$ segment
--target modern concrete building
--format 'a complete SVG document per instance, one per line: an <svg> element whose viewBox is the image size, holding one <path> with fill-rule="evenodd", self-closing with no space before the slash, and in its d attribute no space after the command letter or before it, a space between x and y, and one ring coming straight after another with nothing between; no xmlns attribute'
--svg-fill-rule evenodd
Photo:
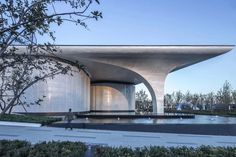
<svg viewBox="0 0 236 157"><path fill-rule="evenodd" d="M39 83L29 90L27 94L28 99L32 99L43 94L46 98L41 106L31 106L27 108L28 112L66 112L70 107L74 112L91 111L130 111L135 110L135 84L144 83L150 92L152 99L154 113L164 113L164 107L163 103L164 95L164 88L165 80L168 74L175 71L191 65L211 58L225 53L231 50L234 47L230 45L190 45L186 46L182 45L161 46L133 45L109 45L75 46L67 46L58 46L61 51L57 53L57 55L67 60L74 61L78 61L86 67L85 71L75 72L74 76L61 75L52 80L48 80L47 83ZM19 106L14 110L20 112L24 110ZM18 51L24 51L24 47L20 47Z"/></svg>

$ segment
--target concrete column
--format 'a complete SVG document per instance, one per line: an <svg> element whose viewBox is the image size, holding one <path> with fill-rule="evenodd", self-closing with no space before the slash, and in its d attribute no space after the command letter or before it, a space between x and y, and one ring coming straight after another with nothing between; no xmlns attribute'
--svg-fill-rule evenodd
<svg viewBox="0 0 236 157"><path fill-rule="evenodd" d="M164 113L164 86L165 82L166 74L162 74L152 73L154 74L147 73L149 74L145 74L141 75L143 76L145 80L144 83L148 89L152 97L153 113L162 114Z"/></svg>

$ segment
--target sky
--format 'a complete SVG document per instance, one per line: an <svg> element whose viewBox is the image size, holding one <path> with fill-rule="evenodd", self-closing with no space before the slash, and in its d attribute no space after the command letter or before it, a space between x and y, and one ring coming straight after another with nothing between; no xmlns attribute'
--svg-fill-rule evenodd
<svg viewBox="0 0 236 157"><path fill-rule="evenodd" d="M89 30L84 29L75 25L66 23L59 27L55 27L56 35L56 44L83 45L140 45L199 45L212 45L216 44L223 45L223 44L236 45L236 0L149 0L100 0L101 4L92 6L91 9L102 11L104 19L96 21L87 21ZM236 90L236 47L231 52L188 67L169 74L165 83L165 93L171 93L180 90L185 93L188 90L193 93L202 93L215 92L222 87L223 83L227 80L231 83L232 87ZM139 90L144 88L144 84L136 88Z"/></svg>

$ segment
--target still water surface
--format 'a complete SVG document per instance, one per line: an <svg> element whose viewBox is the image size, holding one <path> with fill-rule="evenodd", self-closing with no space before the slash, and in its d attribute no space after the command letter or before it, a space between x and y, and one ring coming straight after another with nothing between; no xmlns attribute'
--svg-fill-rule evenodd
<svg viewBox="0 0 236 157"><path fill-rule="evenodd" d="M82 118L74 120L73 119L73 123L114 123L134 123L153 124L236 124L236 117L232 117L214 116L200 115L196 115L194 119L167 119L149 118L138 118L134 119L110 118L99 119L93 118Z"/></svg>

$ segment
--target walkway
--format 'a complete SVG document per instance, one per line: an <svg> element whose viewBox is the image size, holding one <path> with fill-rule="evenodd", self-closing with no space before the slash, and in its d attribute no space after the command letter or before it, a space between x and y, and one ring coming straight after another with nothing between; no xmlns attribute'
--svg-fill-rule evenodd
<svg viewBox="0 0 236 157"><path fill-rule="evenodd" d="M56 141L60 140L61 141L79 141L87 143L89 145L95 145L97 144L101 145L116 146L124 146L137 147L154 145L165 146L187 146L196 147L201 145L224 146L232 146L236 147L236 136L218 136L202 135L180 134L158 133L137 132L117 131L92 130L84 129L75 129L72 131L61 128L44 127L40 127L36 128L37 127L19 126L8 126L0 125L0 139L7 139L14 140L12 139L26 140L35 143L43 141L49 141L53 140Z"/></svg>

